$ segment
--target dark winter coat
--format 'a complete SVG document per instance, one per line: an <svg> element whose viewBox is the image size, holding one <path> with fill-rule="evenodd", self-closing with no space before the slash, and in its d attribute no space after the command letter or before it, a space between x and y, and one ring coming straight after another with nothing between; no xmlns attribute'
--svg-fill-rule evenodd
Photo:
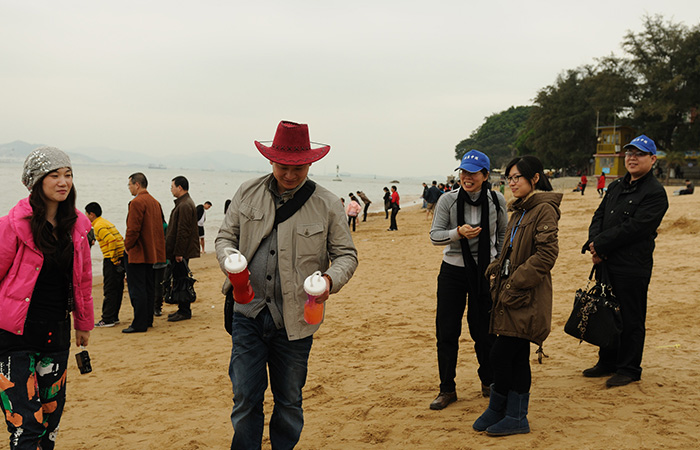
<svg viewBox="0 0 700 450"><path fill-rule="evenodd" d="M168 224L166 239L166 252L167 258L173 261L176 256L181 256L186 259L196 258L200 256L200 248L196 207L189 194L186 193L175 200L175 207L171 212Z"/></svg>
<svg viewBox="0 0 700 450"><path fill-rule="evenodd" d="M608 270L612 273L631 276L650 277L652 271L656 232L668 207L668 197L663 187L651 172L632 182L629 174L612 182L594 215L589 230L589 238L582 248L583 253L589 249L589 244L593 242L596 253L606 259Z"/></svg>

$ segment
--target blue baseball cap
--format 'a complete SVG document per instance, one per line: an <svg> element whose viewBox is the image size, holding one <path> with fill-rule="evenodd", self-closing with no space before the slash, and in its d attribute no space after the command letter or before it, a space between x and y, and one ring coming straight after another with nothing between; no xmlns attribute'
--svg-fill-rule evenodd
<svg viewBox="0 0 700 450"><path fill-rule="evenodd" d="M490 172L490 161L488 157L483 153L477 150L472 149L463 156L460 166L456 170L460 169L473 173L480 172L483 168Z"/></svg>
<svg viewBox="0 0 700 450"><path fill-rule="evenodd" d="M654 141L645 135L640 135L624 146L624 148L634 147L638 149L643 152L649 153L652 155L657 155L657 149Z"/></svg>

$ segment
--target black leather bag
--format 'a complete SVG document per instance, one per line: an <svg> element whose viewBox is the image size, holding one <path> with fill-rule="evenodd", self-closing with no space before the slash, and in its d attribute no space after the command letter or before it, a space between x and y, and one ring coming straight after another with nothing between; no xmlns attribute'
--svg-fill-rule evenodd
<svg viewBox="0 0 700 450"><path fill-rule="evenodd" d="M165 298L165 302L169 304L181 304L192 303L196 301L196 292L194 288L194 285L197 280L193 278L188 266L183 260L182 262L174 264L172 272L172 287L166 295Z"/></svg>
<svg viewBox="0 0 700 450"><path fill-rule="evenodd" d="M594 278L595 270L604 262L593 267L585 288L576 290L573 309L564 327L566 333L578 339L603 348L608 347L616 342L622 330L622 319L619 305L616 300L610 284L607 278L604 267L600 268L600 275ZM590 283L594 280L595 284L589 288Z"/></svg>

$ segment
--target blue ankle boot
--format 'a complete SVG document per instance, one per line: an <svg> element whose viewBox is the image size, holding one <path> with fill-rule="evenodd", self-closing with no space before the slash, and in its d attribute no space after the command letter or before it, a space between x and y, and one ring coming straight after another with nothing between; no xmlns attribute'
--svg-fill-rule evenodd
<svg viewBox="0 0 700 450"><path fill-rule="evenodd" d="M499 422L505 417L506 409L507 397L497 392L494 388L494 384L490 384L490 396L489 405L485 412L474 422L473 429L477 431L484 431L489 427Z"/></svg>
<svg viewBox="0 0 700 450"><path fill-rule="evenodd" d="M514 391L509 391L507 398L506 413L504 418L497 423L487 428L486 433L490 436L503 436L517 434L524 434L530 432L529 424L527 418L529 398L529 393L519 394Z"/></svg>

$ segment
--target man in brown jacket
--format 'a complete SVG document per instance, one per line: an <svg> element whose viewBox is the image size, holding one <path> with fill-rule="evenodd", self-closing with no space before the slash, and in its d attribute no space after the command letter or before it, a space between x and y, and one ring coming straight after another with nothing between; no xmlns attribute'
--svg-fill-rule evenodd
<svg viewBox="0 0 700 450"><path fill-rule="evenodd" d="M187 277L189 272L187 264L190 258L198 258L200 254L199 238L196 207L188 192L190 184L185 176L176 176L171 183L171 192L175 198L175 205L170 215L166 238L166 255L171 265L174 285L176 278ZM180 302L178 306L178 311L168 316L168 321L173 322L190 319L192 314L189 302Z"/></svg>
<svg viewBox="0 0 700 450"><path fill-rule="evenodd" d="M121 331L124 333L146 332L148 327L153 325L155 286L153 264L165 261L165 239L163 231L163 214L160 203L150 195L147 190L148 181L143 173L137 172L129 177L129 190L135 198L128 204L127 229L124 240L127 264L127 270L128 290L134 312L134 318L132 324Z"/></svg>

